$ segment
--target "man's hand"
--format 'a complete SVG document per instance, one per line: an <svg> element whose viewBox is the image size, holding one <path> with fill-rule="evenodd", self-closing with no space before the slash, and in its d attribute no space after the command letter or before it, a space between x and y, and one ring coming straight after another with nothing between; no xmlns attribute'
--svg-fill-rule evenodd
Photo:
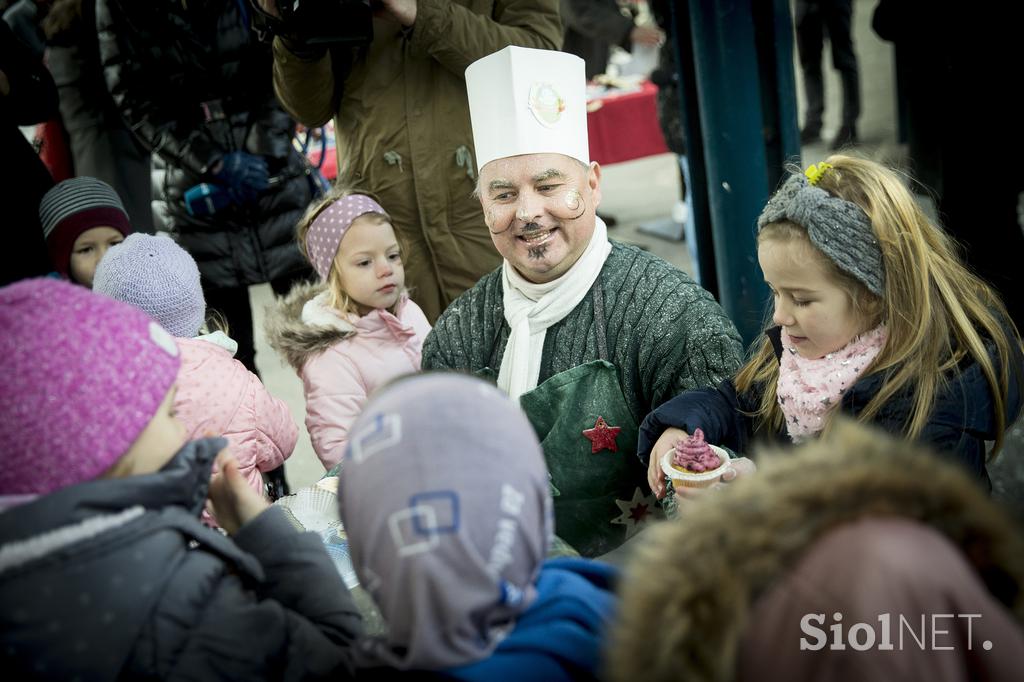
<svg viewBox="0 0 1024 682"><path fill-rule="evenodd" d="M631 42L646 45L659 46L663 44L665 40L665 34L655 26L647 25L645 26L637 26L632 29L630 36Z"/></svg>
<svg viewBox="0 0 1024 682"><path fill-rule="evenodd" d="M278 19L281 18L277 5L277 0L258 0L258 4L261 9L268 14Z"/></svg>
<svg viewBox="0 0 1024 682"><path fill-rule="evenodd" d="M392 18L406 28L410 27L414 24L417 14L417 0L379 0L379 5L381 6L380 15ZM261 2L265 2L269 0L261 0Z"/></svg>
<svg viewBox="0 0 1024 682"><path fill-rule="evenodd" d="M5 73L0 69L0 96L5 96L9 95L10 91L10 86L9 81Z"/></svg>
<svg viewBox="0 0 1024 682"><path fill-rule="evenodd" d="M215 462L216 473L211 476L207 509L215 518L217 522L229 535L233 535L243 526L269 507L270 503L251 487L239 471L237 461L226 447L218 455Z"/></svg>
<svg viewBox="0 0 1024 682"><path fill-rule="evenodd" d="M656 442L651 452L648 470L648 482L651 489L657 499L662 499L667 492L664 474L660 466L661 459L665 452L674 447L679 440L687 438L688 434L681 429L670 427L663 432Z"/></svg>

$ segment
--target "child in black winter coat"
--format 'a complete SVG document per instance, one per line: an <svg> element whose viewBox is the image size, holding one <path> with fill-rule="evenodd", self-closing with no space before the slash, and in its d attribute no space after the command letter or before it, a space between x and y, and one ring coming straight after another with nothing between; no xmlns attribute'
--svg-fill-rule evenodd
<svg viewBox="0 0 1024 682"><path fill-rule="evenodd" d="M351 674L350 646L361 630L360 616L317 535L297 533L282 514L248 486L220 437L185 443L185 430L171 411L180 359L174 339L140 310L51 278L22 281L0 290L0 605L0 665L9 679L344 679ZM200 523L198 516L208 502L230 539ZM209 479L215 457L220 473Z"/></svg>

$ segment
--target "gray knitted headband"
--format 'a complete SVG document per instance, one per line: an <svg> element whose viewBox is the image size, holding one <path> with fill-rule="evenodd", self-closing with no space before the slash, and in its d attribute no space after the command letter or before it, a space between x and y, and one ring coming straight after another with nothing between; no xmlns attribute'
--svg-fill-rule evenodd
<svg viewBox="0 0 1024 682"><path fill-rule="evenodd" d="M824 190L814 186L805 174L800 173L790 176L764 208L757 222L759 232L768 224L787 220L806 228L811 243L833 261L839 268L852 275L876 295L883 296L885 276L882 254L867 214L856 204L834 196ZM816 170L814 177L828 169Z"/></svg>

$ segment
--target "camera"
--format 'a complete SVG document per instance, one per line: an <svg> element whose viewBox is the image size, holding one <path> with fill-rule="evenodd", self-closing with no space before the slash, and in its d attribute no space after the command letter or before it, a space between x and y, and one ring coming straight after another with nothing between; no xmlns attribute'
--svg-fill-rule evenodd
<svg viewBox="0 0 1024 682"><path fill-rule="evenodd" d="M311 46L349 46L356 47L368 45L373 37L371 0L276 0L280 18L270 15L259 6L258 0L249 0L255 11L253 15L253 26L262 38L275 35L291 41Z"/></svg>

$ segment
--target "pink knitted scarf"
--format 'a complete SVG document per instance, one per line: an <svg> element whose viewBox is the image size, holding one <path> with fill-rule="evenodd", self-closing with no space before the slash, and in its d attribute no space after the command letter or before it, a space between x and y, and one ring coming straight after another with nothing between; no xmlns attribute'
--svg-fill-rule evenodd
<svg viewBox="0 0 1024 682"><path fill-rule="evenodd" d="M792 440L798 442L816 436L824 427L824 417L828 411L856 381L884 347L888 332L882 324L875 328L858 336L841 349L817 359L802 358L793 347L788 333L783 328L781 336L783 350L777 387L777 398L785 417L787 430Z"/></svg>

